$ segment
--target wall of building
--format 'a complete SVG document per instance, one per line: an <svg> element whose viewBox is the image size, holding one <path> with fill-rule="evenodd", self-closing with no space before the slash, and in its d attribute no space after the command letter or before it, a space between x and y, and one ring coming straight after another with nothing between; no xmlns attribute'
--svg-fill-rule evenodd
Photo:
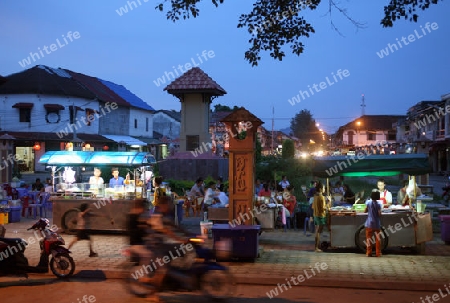
<svg viewBox="0 0 450 303"><path fill-rule="evenodd" d="M159 112L154 114L153 119L153 130L169 138L179 138L180 136L180 129L181 125L180 121L178 121L172 118L166 114L162 112Z"/></svg>
<svg viewBox="0 0 450 303"><path fill-rule="evenodd" d="M78 106L82 108L86 108L99 109L99 101L70 97L29 94L22 94L18 95L0 95L0 127L2 131L19 131L48 132L63 133L65 132L72 133L74 127L68 128L70 121L70 113L69 106ZM88 126L84 123L82 119L87 114L83 111L78 111L75 122L80 122L76 124L78 129L76 131L80 133L97 134L99 130L99 123L97 118ZM20 122L20 109L11 107L17 103L33 103L34 105L31 111L30 122ZM65 109L59 111L59 121L46 121L47 111L44 107L44 104L56 104L64 106Z"/></svg>
<svg viewBox="0 0 450 303"><path fill-rule="evenodd" d="M129 135L130 121L130 108L118 106L117 109L112 110L109 112L107 112L99 118L99 135L105 134L114 135Z"/></svg>
<svg viewBox="0 0 450 303"><path fill-rule="evenodd" d="M181 115L180 146L180 151L187 151L186 146L186 136L199 136L199 146L203 143L211 143L211 136L209 133L209 101L205 101L202 94L186 94L182 102Z"/></svg>
<svg viewBox="0 0 450 303"><path fill-rule="evenodd" d="M134 108L130 108L130 112L129 135L132 136L140 136L149 138L153 137L153 115L150 111L139 109Z"/></svg>

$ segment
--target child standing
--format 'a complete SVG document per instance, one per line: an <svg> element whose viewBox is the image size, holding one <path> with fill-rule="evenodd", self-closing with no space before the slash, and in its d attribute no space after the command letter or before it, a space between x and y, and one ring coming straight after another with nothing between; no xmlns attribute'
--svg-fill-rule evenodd
<svg viewBox="0 0 450 303"><path fill-rule="evenodd" d="M371 199L366 202L366 207L365 211L368 215L365 223L366 231L366 254L368 257L372 257L372 244L373 242L372 237L375 236L376 250L376 256L379 257L382 255L381 250L380 240L381 218L381 206L380 195L380 191L374 190L371 194Z"/></svg>

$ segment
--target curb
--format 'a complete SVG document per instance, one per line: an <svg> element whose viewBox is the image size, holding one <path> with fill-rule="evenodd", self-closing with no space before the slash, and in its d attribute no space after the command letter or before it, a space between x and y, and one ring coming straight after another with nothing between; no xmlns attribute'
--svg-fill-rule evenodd
<svg viewBox="0 0 450 303"><path fill-rule="evenodd" d="M428 291L435 292L442 288L445 282L403 281L398 281L374 282L369 280L365 281L344 280L336 278L323 279L313 277L295 285L291 283L289 287L286 283L286 277L261 277L261 275L237 274L233 274L235 284L244 285L262 285L274 288L283 287L282 284L289 288L306 286L307 287L324 287L339 288L356 289L379 290ZM2 282L3 279L18 279L13 277L0 277L0 287L19 286L28 286L50 284L60 280L50 272L43 274L30 274L26 281L22 276L21 280L6 281ZM127 273L121 270L93 270L90 268L80 268L75 271L74 276L68 279L126 279Z"/></svg>

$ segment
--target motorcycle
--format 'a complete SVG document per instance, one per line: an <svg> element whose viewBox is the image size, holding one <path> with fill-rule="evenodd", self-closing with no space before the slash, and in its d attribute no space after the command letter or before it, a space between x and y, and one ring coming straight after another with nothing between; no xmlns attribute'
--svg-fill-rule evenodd
<svg viewBox="0 0 450 303"><path fill-rule="evenodd" d="M150 271L145 269L151 266L143 263L141 255L134 253L130 248L123 250L123 255L128 256L130 261L127 267L127 278L125 279L128 290L137 297L145 297L156 292L171 291L202 291L209 299L222 300L226 299L232 293L232 289L233 278L227 267L221 265L214 260L215 258L213 250L203 247L204 240L200 238L190 238L186 245L192 244L193 248L192 254L183 256L184 260L180 263L174 264L178 260L173 260L159 268L155 266ZM157 276L162 274L162 278ZM155 265L153 261L154 257L151 262Z"/></svg>
<svg viewBox="0 0 450 303"><path fill-rule="evenodd" d="M68 254L72 253L66 248L62 246L66 243L63 238L57 233L50 229L49 219L41 218L31 227L26 230L38 230L44 237L39 241L41 252L40 260L38 266L30 266L27 259L24 254L25 249L28 244L25 240L18 238L0 238L0 274L17 274L38 273L47 273L49 267L54 275L60 278L65 278L73 275L75 268L75 264L73 258ZM50 254L52 257L49 263Z"/></svg>

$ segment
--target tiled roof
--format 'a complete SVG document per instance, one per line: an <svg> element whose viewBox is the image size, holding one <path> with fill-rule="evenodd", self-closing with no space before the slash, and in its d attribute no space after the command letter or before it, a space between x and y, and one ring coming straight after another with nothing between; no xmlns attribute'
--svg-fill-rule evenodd
<svg viewBox="0 0 450 303"><path fill-rule="evenodd" d="M210 93L215 96L221 96L227 93L226 91L210 77L198 67L194 67L172 82L163 89L171 94L176 95L181 93L198 92L206 92Z"/></svg>
<svg viewBox="0 0 450 303"><path fill-rule="evenodd" d="M393 128L393 123L396 123L400 119L407 116L401 115L365 115L346 124L341 128L346 129L356 129L356 122L359 121L361 122L360 129L369 130L388 130Z"/></svg>
<svg viewBox="0 0 450 303"><path fill-rule="evenodd" d="M225 122L230 121L228 122L237 121L254 122L258 122L260 125L264 123L260 120L260 119L243 107L240 107L240 108L232 112L231 112L221 120L221 122Z"/></svg>
<svg viewBox="0 0 450 303"><path fill-rule="evenodd" d="M106 86L117 94L122 98L133 106L142 109L154 111L154 108L135 95L130 91L123 86L114 83L106 80L98 79Z"/></svg>
<svg viewBox="0 0 450 303"><path fill-rule="evenodd" d="M93 77L81 73L77 73L66 69L64 70L71 75L75 80L79 82L88 89L95 94L96 94L99 101L105 102L116 103L120 106L125 106L129 107L130 103L126 101L121 97L105 85L97 78Z"/></svg>
<svg viewBox="0 0 450 303"><path fill-rule="evenodd" d="M155 114L161 112L167 115L177 121L181 121L181 111L167 110L157 110L155 113Z"/></svg>
<svg viewBox="0 0 450 303"><path fill-rule="evenodd" d="M221 120L230 114L232 112L220 111L218 112L210 112L210 124L213 124L221 122Z"/></svg>
<svg viewBox="0 0 450 303"><path fill-rule="evenodd" d="M55 69L42 65L38 65L18 73L12 74L6 77L7 81L0 85L0 94L41 94L78 97L88 99L95 99L95 94L94 94L72 78L68 73L61 69Z"/></svg>

